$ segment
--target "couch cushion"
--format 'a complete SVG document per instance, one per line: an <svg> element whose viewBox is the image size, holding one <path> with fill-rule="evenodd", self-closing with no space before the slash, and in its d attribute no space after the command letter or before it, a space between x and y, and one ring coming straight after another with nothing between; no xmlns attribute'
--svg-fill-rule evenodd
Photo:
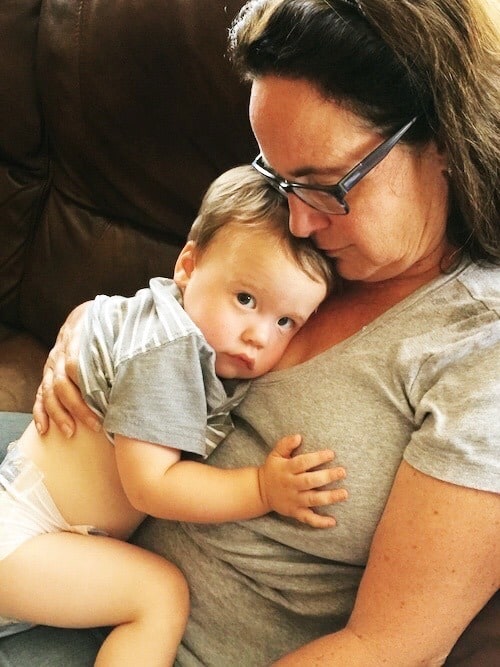
<svg viewBox="0 0 500 667"><path fill-rule="evenodd" d="M0 324L0 411L25 412L31 412L36 391L39 384L44 363L48 352L47 348L33 337L26 333L19 333Z"/></svg>

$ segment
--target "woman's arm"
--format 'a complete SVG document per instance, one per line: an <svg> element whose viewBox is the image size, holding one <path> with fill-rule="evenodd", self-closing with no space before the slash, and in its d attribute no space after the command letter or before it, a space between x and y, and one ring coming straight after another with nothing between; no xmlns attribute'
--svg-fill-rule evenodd
<svg viewBox="0 0 500 667"><path fill-rule="evenodd" d="M274 510L315 527L330 527L336 524L333 518L317 514L310 508L334 503L346 498L345 489L316 489L344 478L344 468L315 469L320 465L331 462L333 455L330 449L293 457L293 452L301 441L300 436L287 436L279 441L262 466L233 469L222 469L191 460L179 460L181 454L176 449L115 435L115 450L117 465L124 491L132 505L141 512L159 518L206 523L255 518Z"/></svg>
<svg viewBox="0 0 500 667"><path fill-rule="evenodd" d="M360 586L352 615L344 630L321 638L284 657L275 664L281 667L321 665L359 667L408 667L441 665L463 630L498 588L500 576L499 540L500 500L498 495L466 488L437 480L419 472L406 463L401 463L391 494L373 540L368 563Z"/></svg>
<svg viewBox="0 0 500 667"><path fill-rule="evenodd" d="M101 427L100 422L93 411L89 408L83 399L77 384L78 372L78 362L81 324L89 301L75 308L69 315L59 332L54 346L50 352L44 367L42 381L38 389L33 409L33 417L38 431L42 434L49 429L49 418L63 432L66 437L71 437L74 433L77 419L83 422L92 430L99 431Z"/></svg>

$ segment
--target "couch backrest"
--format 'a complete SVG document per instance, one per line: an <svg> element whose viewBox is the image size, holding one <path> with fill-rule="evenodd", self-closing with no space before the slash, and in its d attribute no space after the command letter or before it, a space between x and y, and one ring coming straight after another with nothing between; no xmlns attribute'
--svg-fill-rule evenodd
<svg viewBox="0 0 500 667"><path fill-rule="evenodd" d="M226 57L227 29L243 0L142 0L136 3L119 0L18 0L6 4L0 13L0 253L0 320L27 329L49 345L70 308L100 292L132 294L153 275L170 275L175 257L183 242L206 187L219 173L234 165L249 161L257 151L247 118L248 87L238 81Z"/></svg>

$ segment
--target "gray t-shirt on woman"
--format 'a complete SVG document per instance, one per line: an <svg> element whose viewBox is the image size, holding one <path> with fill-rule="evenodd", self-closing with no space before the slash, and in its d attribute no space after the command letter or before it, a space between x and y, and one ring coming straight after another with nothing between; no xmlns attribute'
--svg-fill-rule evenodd
<svg viewBox="0 0 500 667"><path fill-rule="evenodd" d="M335 529L317 530L273 513L251 521L216 525L180 524L147 520L136 540L177 563L188 577L191 594L191 617L178 657L178 666L264 667L280 656L318 636L340 629L348 619L368 555L371 541L402 458L425 474L456 484L491 491L500 491L500 472L498 459L500 386L500 270L464 263L455 272L442 276L404 300L355 335L302 365L269 374L255 382L234 415L236 429L208 460L208 464L230 467L259 464L282 435L297 432L303 434L303 450L331 447L336 453L336 464L346 466L349 501L330 508L339 523Z"/></svg>

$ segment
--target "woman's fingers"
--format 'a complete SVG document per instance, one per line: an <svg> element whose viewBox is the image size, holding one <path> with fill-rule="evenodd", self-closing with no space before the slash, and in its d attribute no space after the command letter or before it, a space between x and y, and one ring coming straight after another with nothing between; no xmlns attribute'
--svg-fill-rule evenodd
<svg viewBox="0 0 500 667"><path fill-rule="evenodd" d="M49 423L49 418L44 406L42 388L41 383L37 390L33 407L33 416L36 427L38 431L41 435L45 433L48 429Z"/></svg>
<svg viewBox="0 0 500 667"><path fill-rule="evenodd" d="M36 426L40 433L45 433L49 426L49 419L59 428L66 437L71 437L74 433L77 420L83 422L94 431L100 431L100 423L98 419L82 398L78 384L79 329L86 304L82 304L72 312L58 334L55 345L50 352L44 368L42 381L38 389L33 410L33 414Z"/></svg>

